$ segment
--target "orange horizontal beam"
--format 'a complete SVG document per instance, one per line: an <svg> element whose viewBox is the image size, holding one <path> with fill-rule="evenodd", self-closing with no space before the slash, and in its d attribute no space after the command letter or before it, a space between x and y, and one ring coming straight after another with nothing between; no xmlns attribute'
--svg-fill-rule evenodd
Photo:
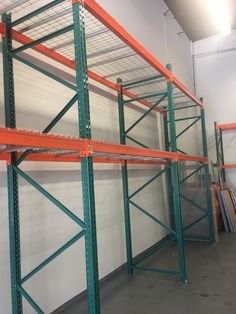
<svg viewBox="0 0 236 314"><path fill-rule="evenodd" d="M230 123L228 124L218 124L217 123L216 128L223 130L221 131L225 131L236 130L236 123Z"/></svg>
<svg viewBox="0 0 236 314"><path fill-rule="evenodd" d="M198 161L206 163L208 162L208 159L204 157L187 155L185 154L176 153L151 149L141 148L132 146L124 145L116 145L108 143L100 142L91 140L90 143L94 152L100 152L112 154L130 155L134 156L138 156L156 158L169 159L173 161L183 160L188 161Z"/></svg>
<svg viewBox="0 0 236 314"><path fill-rule="evenodd" d="M98 4L93 0L79 0L91 14L95 17L131 48L146 61L155 69L163 75L169 80L200 107L203 109L204 107L203 103L192 94L173 74L169 71L151 54L136 40L132 36L112 17Z"/></svg>
<svg viewBox="0 0 236 314"><path fill-rule="evenodd" d="M223 169L225 169L236 168L236 164L226 164L218 166Z"/></svg>
<svg viewBox="0 0 236 314"><path fill-rule="evenodd" d="M0 160L5 161L9 161L9 156L11 156L7 153L0 153Z"/></svg>
<svg viewBox="0 0 236 314"><path fill-rule="evenodd" d="M4 24L2 23L0 23L0 33L4 38L6 31L6 29Z"/></svg>
<svg viewBox="0 0 236 314"><path fill-rule="evenodd" d="M35 154L30 154L26 157L25 161L29 161L48 162L61 162L72 163L81 162L81 157L78 155L67 155L48 153L39 153L37 154L33 153ZM150 165L168 165L168 162L158 161L136 160L127 160L127 163L133 165L139 164ZM96 157L98 158L93 158L93 162L96 163L105 163L118 164L122 164L124 163L124 159L112 158L102 158ZM0 154L0 160L5 161L10 161L10 153L4 153ZM23 154L22 153L18 153L18 157L19 157Z"/></svg>
<svg viewBox="0 0 236 314"><path fill-rule="evenodd" d="M0 144L3 145L21 146L31 148L59 149L64 150L87 151L87 140L76 138L62 136L58 136L30 131L25 131L13 129L4 128L0 128Z"/></svg>
<svg viewBox="0 0 236 314"><path fill-rule="evenodd" d="M75 137L68 137L55 135L45 134L37 132L16 130L17 129L0 128L0 145L6 145L17 146L16 149L20 147L31 148L42 148L52 150L72 151L71 154L75 151L79 152L81 156L93 156L94 153L101 153L114 154L115 160L120 158L116 155L129 156L136 156L140 161L145 157L168 159L174 161L182 160L191 161L197 161L207 163L208 159L204 157L187 155L178 153L141 148L125 145L118 145L92 140L88 140Z"/></svg>
<svg viewBox="0 0 236 314"><path fill-rule="evenodd" d="M45 56L71 69L75 70L76 67L75 62L53 50L48 48L45 45L39 44L32 47L30 48ZM119 90L119 85L114 83L111 81L96 73L95 72L88 69L88 77L93 80L94 80L107 87L118 92ZM16 31L13 28L12 33L12 38L16 41L24 45L34 41L33 40L33 39L21 33ZM124 95L125 95L130 98L136 98L139 97L135 94L131 92L126 89L123 90ZM150 108L152 106L148 101L144 100L140 100L139 102L144 105ZM0 23L0 33L4 35L5 33L5 25L2 23ZM156 111L163 112L160 108L156 108Z"/></svg>

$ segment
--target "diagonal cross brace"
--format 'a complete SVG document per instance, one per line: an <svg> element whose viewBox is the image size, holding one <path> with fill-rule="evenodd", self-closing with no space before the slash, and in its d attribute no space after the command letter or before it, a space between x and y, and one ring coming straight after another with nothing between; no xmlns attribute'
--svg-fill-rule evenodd
<svg viewBox="0 0 236 314"><path fill-rule="evenodd" d="M129 200L129 204L130 203L135 207L145 214L147 216L153 220L154 221L161 225L163 228L167 230L171 233L177 238L178 236L178 234L173 230L160 221L159 219L155 217L151 214L149 213L140 206L133 202L134 201Z"/></svg>
<svg viewBox="0 0 236 314"><path fill-rule="evenodd" d="M163 96L155 102L155 104L149 109L134 123L125 131L125 135L126 134L129 132L139 123L152 111L167 97L167 94L166 94Z"/></svg>
<svg viewBox="0 0 236 314"><path fill-rule="evenodd" d="M24 297L37 313L38 314L45 314L45 313L31 297L26 291L25 289L18 284L16 287L20 294Z"/></svg>
<svg viewBox="0 0 236 314"><path fill-rule="evenodd" d="M200 206L195 202L182 194L180 194L180 197L184 199L184 200L188 202L200 210L205 213L207 213L207 209L203 208Z"/></svg>
<svg viewBox="0 0 236 314"><path fill-rule="evenodd" d="M197 122L202 118L200 117L198 118L194 121L187 127L177 135L176 136L176 140L178 138L183 134Z"/></svg>
<svg viewBox="0 0 236 314"><path fill-rule="evenodd" d="M22 278L21 280L21 284L22 284L28 280L53 260L76 242L83 236L85 235L85 231L83 230L74 236L62 246L53 253L46 259L42 262L29 273Z"/></svg>
<svg viewBox="0 0 236 314"><path fill-rule="evenodd" d="M170 166L167 167L166 167L162 170L160 171L154 176L143 185L129 196L129 200L130 199L132 198L142 190L152 182L164 173L169 169L170 169Z"/></svg>
<svg viewBox="0 0 236 314"><path fill-rule="evenodd" d="M42 133L48 133L58 122L66 113L69 109L73 106L77 99L77 94L76 94L57 115L43 131ZM16 162L16 165L19 166L19 165L32 151L32 149L27 149Z"/></svg>
<svg viewBox="0 0 236 314"><path fill-rule="evenodd" d="M83 221L79 218L72 212L67 208L53 196L49 193L35 181L27 175L27 174L17 167L13 165L13 170L22 177L33 186L34 186L36 190L37 190L42 194L55 205L60 209L69 217L81 227L84 229L85 227L85 225Z"/></svg>
<svg viewBox="0 0 236 314"><path fill-rule="evenodd" d="M187 176L180 181L179 184L183 183L185 181L193 175L199 171L205 166L203 165L201 165L201 166L197 168L197 169L192 172Z"/></svg>

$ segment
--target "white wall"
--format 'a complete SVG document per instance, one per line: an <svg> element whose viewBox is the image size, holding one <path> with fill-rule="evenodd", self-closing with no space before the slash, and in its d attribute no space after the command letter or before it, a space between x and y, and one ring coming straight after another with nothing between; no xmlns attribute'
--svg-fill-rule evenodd
<svg viewBox="0 0 236 314"><path fill-rule="evenodd" d="M191 52L190 43L183 35L176 35L181 29L169 13L164 20L162 13L167 10L162 0L145 2L141 0L115 1L100 0L99 2L135 37L164 64L168 62L173 64L174 73L191 88L192 84ZM20 206L22 246L22 272L24 275L77 232L77 227L36 191L24 181L20 179ZM95 165L96 206L98 239L99 270L100 279L126 262L123 217L122 186L119 166L101 166ZM67 102L72 95L70 91L51 80L15 61L15 74L17 113L17 128L40 130L45 127L62 106ZM25 286L27 290L42 307L47 314L86 288L83 240L77 245L75 245L38 274ZM82 218L82 212L80 166L64 164L57 165L47 164L26 163L22 166L28 174L41 184L73 211ZM11 314L10 300L7 203L7 188L5 165L1 161L0 200L0 245L1 249L0 260L0 313ZM117 104L113 100L90 93L93 138L115 142L119 142ZM132 232L134 240L134 255L138 254L162 238L166 232L134 209L131 209L132 215ZM136 197L135 201L162 220L166 220L165 202L163 198L163 186L161 181L157 181L147 188L144 193ZM156 115L150 115L142 124L142 128L137 128L137 137L153 147L158 147L161 134L157 134ZM77 117L77 111L75 106L63 119L54 131L58 133L71 135L78 134ZM148 170L132 168L130 172L130 191L134 190L154 174L153 166ZM0 124L4 125L2 75L0 77ZM128 125L138 117L142 111L130 109L126 113ZM25 304L25 313L32 313L32 309ZM0 72L2 72L2 63L0 63Z"/></svg>
<svg viewBox="0 0 236 314"><path fill-rule="evenodd" d="M168 9L163 0L151 0L147 1L137 0L121 0L115 3L115 1L99 0L98 2L129 32L164 65L171 63L175 74L185 85L192 89L193 87L192 61L191 54L191 43L187 38L185 34L177 34L182 32L182 30L170 11L164 16L163 13L165 13Z"/></svg>
<svg viewBox="0 0 236 314"><path fill-rule="evenodd" d="M214 128L214 120L221 124L226 123L236 122L236 112L235 108L236 100L236 33L234 30L231 34L225 37L221 36L214 36L194 43L195 64L196 78L196 89L199 96L203 95L206 106L206 120L209 149L210 158L214 161L216 160L215 151ZM236 163L236 157L235 151L236 147L236 134L235 130L230 132L225 132L223 138L224 144L225 163ZM229 169L231 170L226 170L228 182L236 191L236 169Z"/></svg>

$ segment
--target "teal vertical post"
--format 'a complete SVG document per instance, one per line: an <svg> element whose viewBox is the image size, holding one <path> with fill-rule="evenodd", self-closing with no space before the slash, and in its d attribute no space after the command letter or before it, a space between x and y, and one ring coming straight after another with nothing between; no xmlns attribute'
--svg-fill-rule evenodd
<svg viewBox="0 0 236 314"><path fill-rule="evenodd" d="M169 121L169 128L170 134L169 138L170 142L169 145L171 152L177 152L177 143L176 136L175 117L174 104L173 89L173 85L171 82L167 82L168 103ZM172 66L169 64L166 65L167 69L172 72Z"/></svg>
<svg viewBox="0 0 236 314"><path fill-rule="evenodd" d="M220 138L220 144L221 160L221 164L224 165L224 153L223 142L222 129L219 130ZM222 167L221 171L224 183L225 181L226 183L226 180L225 169L223 168Z"/></svg>
<svg viewBox="0 0 236 314"><path fill-rule="evenodd" d="M215 243L214 226L213 221L212 204L210 186L209 168L208 164L204 164L205 181L206 189L207 205L208 217L209 235L209 239L211 243ZM202 137L202 141L203 153L204 157L208 157L208 153L207 140L205 122L205 113L204 109L201 109L201 119ZM203 98L200 98L200 100L203 104Z"/></svg>
<svg viewBox="0 0 236 314"><path fill-rule="evenodd" d="M171 229L175 229L175 221L173 207L173 201L172 186L172 182L171 169L168 169L167 172L167 181L168 199L169 213L170 225ZM164 134L165 150L168 151L169 151L169 137L168 124L167 119L168 121L167 115L167 111L163 116Z"/></svg>
<svg viewBox="0 0 236 314"><path fill-rule="evenodd" d="M183 237L182 214L180 197L179 176L178 169L178 165L177 161L172 163L173 187L173 196L175 212L175 226L177 234L178 234L177 239L178 250L179 266L179 274L181 282L186 283L186 270L185 261L184 244ZM169 119L170 131L170 147L172 152L177 152L176 130L175 125L174 97L173 96L173 85L171 82L167 82L168 102ZM170 71L172 71L172 67L169 63L166 68Z"/></svg>
<svg viewBox="0 0 236 314"><path fill-rule="evenodd" d="M217 129L217 123L215 120L214 124L215 136L216 154L216 155L218 166L221 164L224 165L224 159L223 142L222 131L221 129ZM218 168L218 176L221 172L223 179L224 183L226 181L225 170L226 169L222 169Z"/></svg>
<svg viewBox="0 0 236 314"><path fill-rule="evenodd" d="M208 157L208 153L207 140L206 132L205 121L205 113L204 109L201 109L201 121L202 135L202 139L203 155L204 157ZM203 104L203 99L201 96L200 100Z"/></svg>
<svg viewBox="0 0 236 314"><path fill-rule="evenodd" d="M11 289L12 297L12 314L20 314L23 312L22 305L22 296L17 290L17 284L19 284L21 279L21 263L20 240L19 206L18 193L18 178L13 169L13 165L16 160L16 153L11 153L11 165L7 166L8 189L8 198L9 220L9 230L10 252ZM11 28L8 26L11 22L11 15L4 14L2 20L6 25L6 37L2 40L3 56L4 87L5 115L5 121L6 127L12 128L16 128L15 107L14 82L13 65L13 61L10 52L12 49L12 43Z"/></svg>
<svg viewBox="0 0 236 314"><path fill-rule="evenodd" d="M215 138L216 150L216 157L218 165L220 164L219 148L219 144L218 131L216 126L217 124L216 120L214 123Z"/></svg>
<svg viewBox="0 0 236 314"><path fill-rule="evenodd" d="M82 191L83 195L83 208L84 212L85 234L86 264L87 283L88 305L88 314L100 314L99 284L97 250L96 227L95 204L93 169L93 161L91 156L81 158ZM83 7L79 2L73 2L74 37L75 49L76 75L78 98L79 120L79 129L80 137L90 139L91 137L90 115L89 104L88 84L87 65L86 54L85 31Z"/></svg>
<svg viewBox="0 0 236 314"><path fill-rule="evenodd" d="M128 273L129 275L133 275L133 269L132 248L132 238L131 231L130 210L129 200L128 179L128 170L127 163L126 160L122 166L122 177L123 189L124 211L125 225L126 245L127 261L128 269ZM120 85L120 89L118 93L118 103L119 119L120 141L121 144L126 144L125 127L124 109L123 98L123 90L121 86ZM122 82L118 78L117 82L118 84Z"/></svg>

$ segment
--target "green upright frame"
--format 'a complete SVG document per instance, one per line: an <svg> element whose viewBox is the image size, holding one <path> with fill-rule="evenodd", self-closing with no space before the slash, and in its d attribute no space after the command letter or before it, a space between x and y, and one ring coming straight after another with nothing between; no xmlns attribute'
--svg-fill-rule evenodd
<svg viewBox="0 0 236 314"><path fill-rule="evenodd" d="M214 234L209 173L208 164L201 164L198 168L181 180L179 179L178 159L165 167L136 191L130 195L129 193L128 174L127 162L122 167L123 192L124 200L125 222L126 243L128 272L129 276L133 274L134 269L144 270L165 273L178 276L183 283L187 281L186 276L186 272L184 246L184 239L207 240L211 243L215 243ZM136 85L161 78L161 75L156 76L124 84L119 78L117 81L120 86L118 94L119 123L120 127L120 144L126 144L126 138L141 146L148 148L145 144L129 136L128 133L151 112L166 99L168 104L167 109L163 116L164 137L165 149L174 152L186 153L177 148L177 139L189 129L193 125L197 122L201 121L203 153L203 157L208 157L207 152L207 146L204 109L201 109L201 113L197 116L179 119L175 119L175 110L198 106L194 105L178 108L174 108L173 82L167 81L166 91L157 92L136 98L124 99L123 89L127 87L136 86ZM164 228L168 231L169 236L165 241L158 244L143 256L139 258L133 258L132 253L131 219L130 218L130 204L137 209ZM143 190L149 184L162 175L163 173L167 173L167 184L169 215L169 225L163 223L139 205L132 201L132 197ZM140 266L140 263L161 249L173 243L177 242L178 251L179 267L178 271L174 271ZM207 208L202 208L197 204L185 196L180 193L180 184L184 182L201 169L204 168L207 204ZM160 98L135 122L128 128L125 127L125 119L124 108L125 104L142 99L147 99L155 96ZM183 198L204 213L199 219L184 227L182 221L181 198ZM200 236L196 237L188 237L184 235L184 231L187 230L202 220L208 218L209 233L209 237L205 238ZM178 134L176 134L176 122L188 119L195 119L191 124ZM172 67L168 63L167 69L172 72Z"/></svg>
<svg viewBox="0 0 236 314"><path fill-rule="evenodd" d="M186 279L186 273L185 258L183 237L182 214L180 196L179 178L178 169L178 165L177 161L172 163L172 171L171 176L173 177L168 180L172 180L172 185L173 201L174 199L172 210L175 212L172 214L175 218L175 228L178 235L177 241L178 249L179 266L180 276L180 280L185 283ZM177 152L177 141L175 121L174 100L173 89L173 85L171 82L167 82L168 103L169 123L169 130L170 148L171 152ZM172 68L170 64L168 64L167 69L172 72ZM168 132L168 127L166 127L166 128Z"/></svg>
<svg viewBox="0 0 236 314"><path fill-rule="evenodd" d="M58 256L80 239L85 236L86 271L87 277L88 314L100 314L99 282L97 254L96 225L95 210L93 167L92 157L81 152L81 167L82 189L84 221L80 219L52 195L19 168L20 165L32 150L28 149L22 156L18 158L16 153L11 153L11 163L7 166L8 180L9 233L10 241L10 258L11 278L12 300L12 314L23 314L22 299L22 295L37 313L43 314L44 312L23 287L22 285ZM6 26L6 35L3 39L3 60L4 82L5 112L6 127L12 128L16 128L14 87L13 68L13 58L24 64L66 86L76 92L76 93L43 131L43 133L48 133L74 104L78 102L79 122L79 134L81 138L87 139L91 139L89 99L85 36L83 8L78 2L74 1L72 5L73 13L73 24L70 26L53 33L32 43L13 50L11 32L12 26L17 25L30 18L62 2L61 0L56 0L22 18L15 22L11 23L11 15L4 14L2 19ZM31 271L22 277L21 272L20 233L18 191L18 174L55 205L79 226L83 229L69 240ZM20 56L17 53L39 43L69 31L74 30L75 55L76 69L76 85L71 84L57 76L50 73Z"/></svg>
<svg viewBox="0 0 236 314"><path fill-rule="evenodd" d="M125 225L126 247L127 257L128 273L129 275L133 275L133 269L132 248L131 228L130 217L130 206L128 196L129 198L128 181L128 172L127 161L124 161L124 162L122 166L122 175L123 189L124 211ZM125 127L124 111L123 104L123 92L121 87L119 94L118 92L118 108L119 116L120 138L120 143L122 144L126 144ZM118 84L122 82L118 78L117 82Z"/></svg>
<svg viewBox="0 0 236 314"><path fill-rule="evenodd" d="M81 157L82 188L83 198L84 216L85 228L86 266L87 280L88 302L88 310L89 314L96 314L100 313L99 282L98 270L97 251L95 203L94 188L93 165L93 161L91 156ZM89 104L88 81L85 34L84 15L83 13L84 7L77 2L73 2L73 9L74 31L75 54L76 68L77 96L78 94L79 121L79 133L81 138L91 139L91 133L90 110Z"/></svg>
<svg viewBox="0 0 236 314"><path fill-rule="evenodd" d="M212 245L215 241L214 225L213 220L212 200L211 197L210 184L211 184L209 172L209 167L208 163L203 165L204 169L204 171L205 177L204 175L206 191L207 207L207 213L209 232L209 240ZM202 138L203 156L208 158L208 150L207 139L205 121L205 112L202 108L201 111L201 122ZM200 98L200 99L203 104L203 98Z"/></svg>
<svg viewBox="0 0 236 314"><path fill-rule="evenodd" d="M184 252L182 229L181 208L179 194L178 171L177 162L171 163L167 161L167 165L162 169L158 171L154 176L133 193L129 195L128 180L128 173L127 162L122 167L123 193L124 199L125 221L126 242L127 256L128 272L129 276L133 274L134 269L164 273L172 275L179 276L181 282L186 282L186 276ZM170 236L163 242L155 246L143 256L137 258L133 258L132 253L131 223L130 218L130 205L131 205L138 210L165 229L166 229ZM156 218L146 210L134 202L132 198L140 192L151 183L165 173L168 173L168 181L169 193L172 193L170 174L173 173L174 184L173 195L169 198L170 216L170 226ZM121 80L116 81L120 84L120 89L118 93L119 122L120 128L120 144L126 144L126 138L143 147L148 147L127 134L150 113L158 107L164 100L168 99L169 107L171 110L173 103L172 101L173 95L172 85L167 84L167 90L150 94L142 98L145 99L155 96L158 97L157 101L135 122L127 129L125 127L125 119L124 108L125 104L141 98L141 97L124 100L123 93L123 88L148 81L153 81L162 77L160 75L153 77L134 82L130 84L122 84ZM179 270L177 271L172 270L146 267L140 265L144 260L154 254L161 249L170 245L175 241L177 242L179 254ZM175 203L176 213L176 227L175 229L172 207ZM165 127L164 132L165 136L168 137L168 131ZM172 132L170 136L174 136Z"/></svg>
<svg viewBox="0 0 236 314"><path fill-rule="evenodd" d="M217 126L217 122L214 122L215 139L216 151L216 157L218 166L220 165L224 165L225 161L224 159L224 155L223 142L222 129L219 129L215 126ZM219 170L219 174L220 178L218 179L222 178L224 183L225 181L226 183L226 176L225 169L223 168L218 168Z"/></svg>
<svg viewBox="0 0 236 314"><path fill-rule="evenodd" d="M11 153L11 164L7 166L8 190L8 202L9 224L10 259L11 281L12 305L12 314L20 314L23 312L22 303L22 298L21 293L17 290L17 286L21 279L21 258L20 235L19 206L18 177L18 176L13 167L17 159L16 153ZM3 55L4 87L5 113L5 121L6 127L12 128L16 128L15 101L14 83L13 64L13 60L11 55L12 45L12 40L10 24L11 24L11 15L4 14L2 18L3 23L6 25L6 36L2 39Z"/></svg>
<svg viewBox="0 0 236 314"><path fill-rule="evenodd" d="M97 257L96 223L93 170L93 159L88 152L81 152L81 169L84 222L29 176L20 168L21 164L33 150L29 149L19 157L15 153L11 153L11 159L7 168L8 184L8 198L9 220L10 255L12 302L12 314L23 314L22 297L24 297L36 312L42 314L44 313L40 306L35 302L22 285L80 239L85 237L86 265L88 304L88 314L100 314L98 262ZM129 191L128 168L126 160L122 165L122 171L124 207L127 259L128 263L128 274L132 276L134 269L153 271L178 276L182 282L186 282L186 273L184 249L184 237L183 232L204 218L208 217L210 234L208 240L214 243L214 236L210 195L208 165L203 164L180 182L178 171L178 160L174 162L167 162L152 178L130 195ZM91 134L87 64L83 7L79 1L74 0L72 4L73 16L73 24L15 49L12 48L12 28L64 1L65 0L55 0L17 20L12 22L10 14L4 14L2 18L6 26L6 35L3 39L3 60L4 82L5 112L6 127L16 128L13 63L14 59L43 74L74 91L75 95L71 98L65 106L42 132L48 133L77 101L79 115L78 119L80 138L91 139ZM68 217L76 223L81 230L31 271L22 277L21 266L19 207L18 176L20 176L51 202ZM180 133L176 134L175 122L190 118L175 119L175 110L183 109L188 107L174 108L173 85L171 81L167 82L166 90L139 97L135 100L143 100L153 97L159 97L155 104L144 113L133 125L126 129L125 124L124 104L134 101L134 99L124 99L122 90L131 84L123 84L119 81L120 87L118 94L119 122L120 130L120 144L126 144L126 138L143 147L148 147L127 134L150 113L158 107L164 100L168 99L168 107L164 118L164 126L165 148L174 152L180 151L177 147L177 139L197 121L201 120L203 149L204 156L207 157L207 148L204 110L199 117L190 117L195 120L192 124ZM72 30L74 34L74 39L76 74L76 84L72 84L56 75L25 59L18 53ZM158 244L145 254L137 258L133 258L130 213L130 204L169 232L169 237L163 242ZM202 209L195 203L188 199L192 204L204 212L204 217L183 228L182 224L181 203L180 197L188 198L180 194L180 184L203 167L205 171L206 190L208 203L208 209ZM170 218L170 225L163 223L131 199L163 174L167 174L168 194ZM178 271L163 269L153 269L140 265L145 259L161 249L173 243L177 242L178 249L179 267ZM161 74L152 77L138 80L137 84L162 78ZM166 66L171 72L171 65Z"/></svg>

